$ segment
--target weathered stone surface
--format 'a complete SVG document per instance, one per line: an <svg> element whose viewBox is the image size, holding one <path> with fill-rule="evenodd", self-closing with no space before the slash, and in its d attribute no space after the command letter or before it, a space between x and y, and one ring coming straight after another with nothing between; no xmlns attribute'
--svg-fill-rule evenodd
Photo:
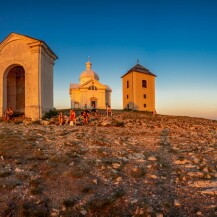
<svg viewBox="0 0 217 217"><path fill-rule="evenodd" d="M195 181L191 183L189 183L189 186L200 188L207 187L208 188L213 187L217 187L217 181L202 180L197 180L199 181Z"/></svg>
<svg viewBox="0 0 217 217"><path fill-rule="evenodd" d="M155 175L150 175L150 178L155 179L159 178Z"/></svg>
<svg viewBox="0 0 217 217"><path fill-rule="evenodd" d="M181 160L177 160L173 163L181 165L190 163L190 161L185 159Z"/></svg>
<svg viewBox="0 0 217 217"><path fill-rule="evenodd" d="M87 213L87 211L86 210L82 210L80 213L83 215L86 215Z"/></svg>
<svg viewBox="0 0 217 217"><path fill-rule="evenodd" d="M217 188L211 188L201 191L202 194L215 195L217 195Z"/></svg>
<svg viewBox="0 0 217 217"><path fill-rule="evenodd" d="M50 121L45 120L41 120L41 124L46 126L50 124Z"/></svg>
<svg viewBox="0 0 217 217"><path fill-rule="evenodd" d="M181 206L180 202L178 201L180 200L175 199L174 201L174 205L177 206Z"/></svg>
<svg viewBox="0 0 217 217"><path fill-rule="evenodd" d="M147 158L149 159L147 160L152 161L156 161L158 159L154 156L151 156Z"/></svg>
<svg viewBox="0 0 217 217"><path fill-rule="evenodd" d="M203 177L204 174L201 172L188 172L187 175L191 177L196 177L200 178Z"/></svg>

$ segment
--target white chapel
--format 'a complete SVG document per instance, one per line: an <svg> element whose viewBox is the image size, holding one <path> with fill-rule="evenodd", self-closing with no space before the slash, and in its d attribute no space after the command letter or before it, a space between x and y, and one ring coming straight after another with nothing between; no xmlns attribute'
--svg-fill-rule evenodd
<svg viewBox="0 0 217 217"><path fill-rule="evenodd" d="M70 90L69 90L71 101L71 108L90 108L94 107L98 109L106 109L107 105L111 105L111 95L112 89L107 85L105 85L99 82L99 77L97 73L92 70L92 64L88 58L88 62L86 64L86 70L81 73L80 76L80 83L78 84L71 83L70 86Z"/></svg>

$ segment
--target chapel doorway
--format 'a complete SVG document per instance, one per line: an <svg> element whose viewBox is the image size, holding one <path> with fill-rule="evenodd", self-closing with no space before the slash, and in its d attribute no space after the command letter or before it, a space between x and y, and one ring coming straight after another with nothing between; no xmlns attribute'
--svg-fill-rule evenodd
<svg viewBox="0 0 217 217"><path fill-rule="evenodd" d="M92 108L96 108L97 106L97 101L96 97L93 97L90 99L91 105Z"/></svg>
<svg viewBox="0 0 217 217"><path fill-rule="evenodd" d="M17 113L25 113L25 71L23 67L21 66L16 66L11 69L10 70L7 75L7 104L6 108L12 107L11 108Z"/></svg>
<svg viewBox="0 0 217 217"><path fill-rule="evenodd" d="M91 101L91 105L94 109L96 106L96 101Z"/></svg>

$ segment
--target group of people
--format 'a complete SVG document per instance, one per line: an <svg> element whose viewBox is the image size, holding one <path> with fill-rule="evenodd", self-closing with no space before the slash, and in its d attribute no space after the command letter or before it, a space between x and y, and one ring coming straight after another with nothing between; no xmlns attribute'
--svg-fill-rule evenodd
<svg viewBox="0 0 217 217"><path fill-rule="evenodd" d="M69 117L65 115L63 115L63 112L60 112L58 116L58 121L60 125L69 124L71 126L73 126L77 124L76 116L76 112L72 109L71 108L69 115ZM83 125L87 125L89 122L89 118L91 117L91 113L94 117L95 116L101 115L100 114L95 107L93 107L90 112L89 110L85 108L84 111L81 112L81 116L83 124ZM112 116L112 112L111 107L109 104L107 107L107 116Z"/></svg>
<svg viewBox="0 0 217 217"><path fill-rule="evenodd" d="M9 121L13 119L14 113L13 109L10 107L9 108L8 107L6 111L3 115L3 120L5 121Z"/></svg>
<svg viewBox="0 0 217 217"><path fill-rule="evenodd" d="M72 125L76 125L76 114L74 110L70 110L70 112L69 117L68 117L64 115L63 116L63 112L60 112L58 116L58 121L60 125L68 124Z"/></svg>
<svg viewBox="0 0 217 217"><path fill-rule="evenodd" d="M71 108L69 115L69 117L63 114L63 112L60 112L58 116L58 121L60 125L68 124L71 126L73 126L77 124L76 116L76 112L72 109ZM93 106L90 112L86 107L81 113L81 116L83 124L86 125L89 123L89 117L90 119L91 115L93 116L99 116L100 114L97 109ZM12 120L14 116L14 112L12 108L10 106L3 115L3 119L4 121L8 121ZM111 107L109 104L107 107L107 116L112 116L112 112Z"/></svg>
<svg viewBox="0 0 217 217"><path fill-rule="evenodd" d="M63 114L63 112L60 112L58 116L58 121L60 125L70 124L68 125L73 126L77 124L76 114L74 110L71 109L70 112L69 117ZM82 120L83 118L83 123L84 125L88 124L88 123L90 116L89 112L88 110L84 110L81 114Z"/></svg>

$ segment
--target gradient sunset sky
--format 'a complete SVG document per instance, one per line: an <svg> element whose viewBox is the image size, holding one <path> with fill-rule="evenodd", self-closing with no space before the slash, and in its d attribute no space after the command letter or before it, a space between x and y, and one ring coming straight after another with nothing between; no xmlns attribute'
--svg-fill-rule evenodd
<svg viewBox="0 0 217 217"><path fill-rule="evenodd" d="M13 1L1 1L0 26L0 42L12 32L27 35L45 41L59 58L56 62L54 69L54 107L59 108L70 108L69 83L79 83L79 74L85 70L85 64L89 55L93 64L92 69L99 74L100 82L108 85L113 89L112 96L112 108L122 108L122 85L120 77L136 64L138 57L141 64L157 75L156 82L156 111L161 114L185 115L217 119L217 0L155 0L151 1L141 0L128 1L124 0L82 0L76 1L72 0L52 1L13 0Z"/></svg>

